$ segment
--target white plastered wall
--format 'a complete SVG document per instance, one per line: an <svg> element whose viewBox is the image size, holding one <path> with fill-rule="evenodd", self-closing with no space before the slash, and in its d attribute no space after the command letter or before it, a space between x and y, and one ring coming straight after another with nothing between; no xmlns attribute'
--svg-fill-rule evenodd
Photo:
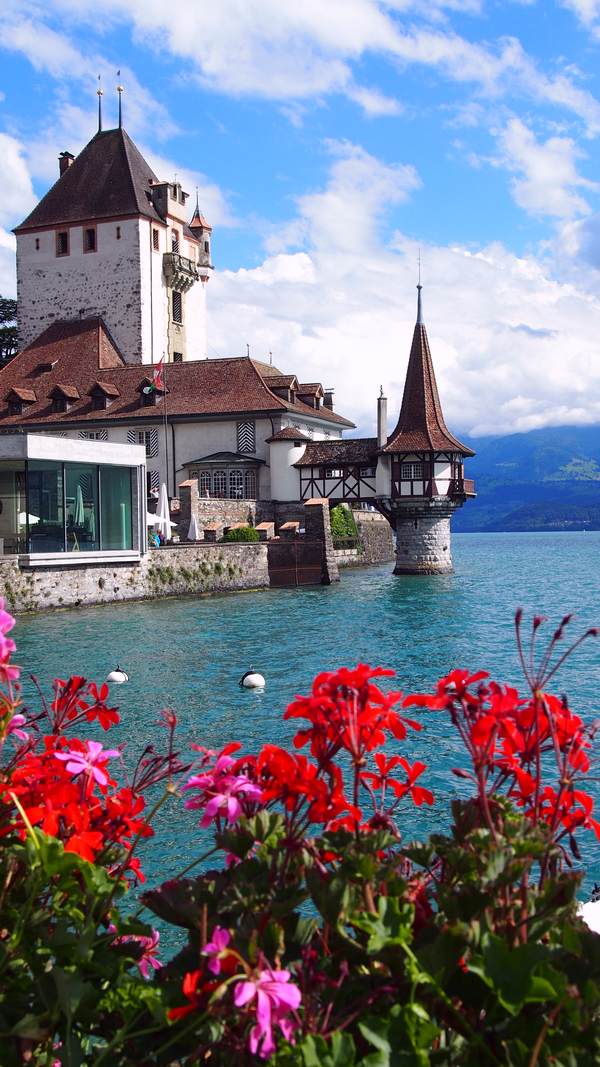
<svg viewBox="0 0 600 1067"><path fill-rule="evenodd" d="M297 447L292 440L283 440L270 443L270 450L271 494L272 499L279 501L295 501L300 499L300 471L292 465L299 460L305 450L306 442L301 442Z"/></svg>

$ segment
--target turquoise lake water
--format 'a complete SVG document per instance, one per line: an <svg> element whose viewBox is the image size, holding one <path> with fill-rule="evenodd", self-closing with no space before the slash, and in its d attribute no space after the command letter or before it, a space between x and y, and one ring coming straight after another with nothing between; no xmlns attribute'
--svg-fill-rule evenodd
<svg viewBox="0 0 600 1067"><path fill-rule="evenodd" d="M193 741L213 748L237 739L251 752L266 741L287 742L295 729L280 717L293 695L307 691L316 672L362 661L394 668L399 676L393 686L407 691L426 689L453 667L486 668L499 680L521 685L512 626L516 607L549 615L553 622L567 612L577 613L572 636L600 622L600 532L592 533L454 535L453 548L456 573L449 577L393 578L390 565L343 572L340 585L299 590L276 590L227 596L121 604L20 618L14 632L23 673L34 672L48 692L50 679L76 673L101 681L117 662L129 673L130 683L112 690L122 713L122 724L108 735L111 742L125 742L127 763L147 744L163 737L157 721L161 707L173 707L179 715L181 748ZM402 749L409 759L422 758L430 767L422 781L436 793L437 805L423 813L407 809L401 827L407 840L445 825L448 798L458 792L459 783L448 771L461 762L462 752L448 722L438 714L424 713L424 730L411 736ZM143 860L149 883L171 877L198 854L202 841L195 819L175 802L160 812L157 837ZM600 642L590 640L560 672L554 691L568 693L572 707L588 721L600 715ZM588 886L600 878L600 846L591 832L581 834ZM265 692L241 691L237 681L251 663L268 679ZM592 786L600 809L600 787Z"/></svg>

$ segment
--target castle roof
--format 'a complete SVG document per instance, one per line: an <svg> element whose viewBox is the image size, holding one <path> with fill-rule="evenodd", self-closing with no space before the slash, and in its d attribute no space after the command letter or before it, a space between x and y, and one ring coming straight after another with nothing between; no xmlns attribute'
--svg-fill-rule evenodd
<svg viewBox="0 0 600 1067"><path fill-rule="evenodd" d="M53 324L0 371L0 429L20 426L50 428L73 424L149 421L162 417L164 400L151 408L140 403L140 393L144 382L152 381L153 365L126 364L102 319L98 317L76 321L60 321ZM261 373L262 364L247 357L169 363L164 371L169 419L188 419L230 416L293 414L340 426L353 427L353 423L329 409L316 409L299 401L288 403L271 391L268 385L269 378ZM6 397L16 388L34 391L35 399L22 414L10 415ZM58 388L73 401L67 413L52 411L52 394ZM97 392L99 385L107 397L114 397L106 409L97 410L89 393Z"/></svg>
<svg viewBox="0 0 600 1067"><path fill-rule="evenodd" d="M381 451L385 453L406 453L436 450L458 452L467 457L476 454L451 434L445 423L438 391L427 334L422 315L421 289L418 285L418 312L408 364L401 410L398 422Z"/></svg>
<svg viewBox="0 0 600 1067"><path fill-rule="evenodd" d="M318 466L376 465L377 461L377 438L372 438L312 441L307 444L304 453L293 466L299 467Z"/></svg>
<svg viewBox="0 0 600 1067"><path fill-rule="evenodd" d="M153 205L150 189L152 183L158 182L158 178L123 128L97 132L24 221L14 229L16 233L69 223L112 217L140 215L159 221L163 221Z"/></svg>
<svg viewBox="0 0 600 1067"><path fill-rule="evenodd" d="M266 439L268 444L269 443L280 441L291 441L308 442L310 439L301 431L294 427L286 426L279 430L268 438Z"/></svg>

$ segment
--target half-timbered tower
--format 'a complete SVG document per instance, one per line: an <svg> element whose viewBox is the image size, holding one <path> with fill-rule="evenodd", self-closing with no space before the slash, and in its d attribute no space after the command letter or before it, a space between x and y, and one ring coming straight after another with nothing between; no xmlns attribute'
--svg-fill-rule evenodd
<svg viewBox="0 0 600 1067"><path fill-rule="evenodd" d="M399 575L446 573L452 570L450 523L452 513L474 494L473 482L464 479L464 458L475 454L448 430L443 415L422 310L421 289L418 285L418 312L409 359L400 414L396 426L380 449L377 473L377 503L395 529L397 538L395 573Z"/></svg>

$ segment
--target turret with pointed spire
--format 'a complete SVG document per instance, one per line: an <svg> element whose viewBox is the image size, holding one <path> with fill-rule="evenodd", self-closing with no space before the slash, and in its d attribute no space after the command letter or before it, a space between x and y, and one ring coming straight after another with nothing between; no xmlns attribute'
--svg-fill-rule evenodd
<svg viewBox="0 0 600 1067"><path fill-rule="evenodd" d="M452 570L450 543L450 517L474 493L473 484L464 478L464 458L475 454L448 430L443 416L423 314L422 285L418 283L417 316L407 370L400 414L395 428L380 449L380 470L378 474L378 489L382 494L381 508L397 532L396 574L420 574L446 573Z"/></svg>

